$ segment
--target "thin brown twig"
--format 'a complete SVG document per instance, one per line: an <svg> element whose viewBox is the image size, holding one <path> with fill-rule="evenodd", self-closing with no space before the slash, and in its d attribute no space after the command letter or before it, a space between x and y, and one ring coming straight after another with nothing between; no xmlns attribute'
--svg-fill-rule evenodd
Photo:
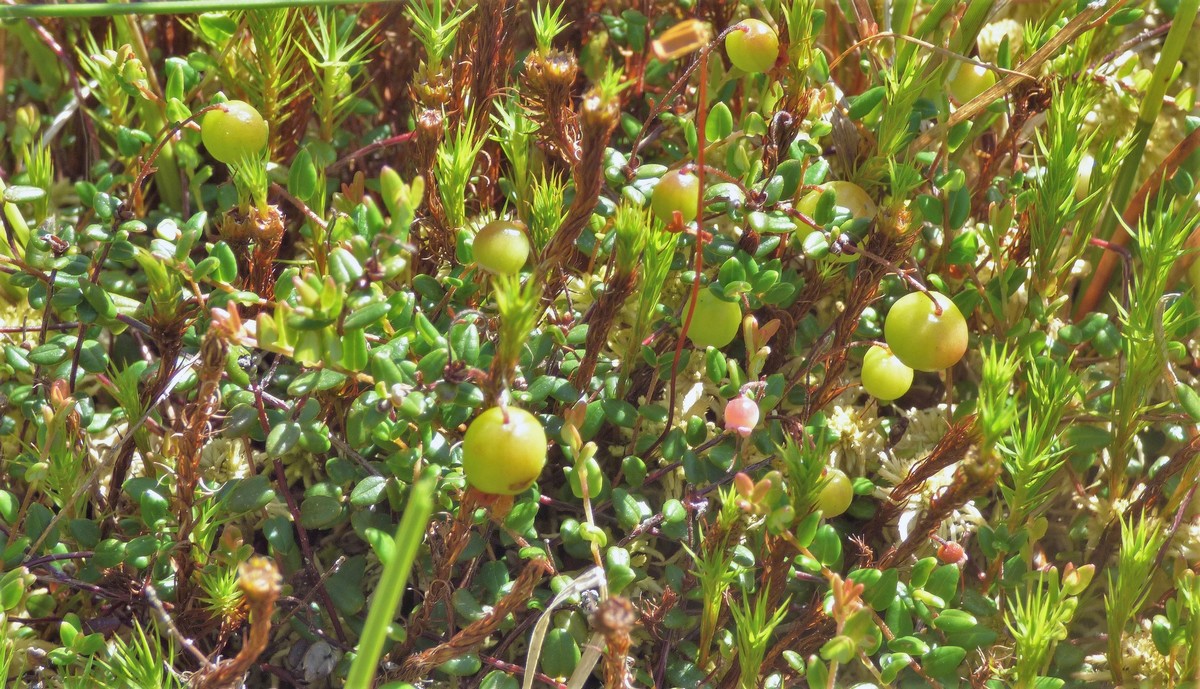
<svg viewBox="0 0 1200 689"><path fill-rule="evenodd" d="M493 656L480 653L479 657L481 661L492 667L507 673L522 675L530 671L521 665L507 662ZM554 689L569 689L567 685L556 680L548 676L541 672L534 671L534 675L535 679Z"/></svg>
<svg viewBox="0 0 1200 689"><path fill-rule="evenodd" d="M307 530L301 526L299 509L288 485L283 465L279 458L274 458L273 463L277 482L284 497L296 526L296 530L302 553L311 571L315 566L315 561L308 538ZM321 598L323 606L328 614L336 636L340 642L347 643L347 638L335 606L326 586L322 583L318 583L316 587Z"/></svg>
<svg viewBox="0 0 1200 689"><path fill-rule="evenodd" d="M528 604L534 590L543 577L551 571L546 560L537 559L529 562L514 583L510 591L495 604L489 614L467 626L447 642L408 657L404 662L399 672L399 678L409 680L426 676L434 668L443 663L473 650L483 644L508 616Z"/></svg>
<svg viewBox="0 0 1200 689"><path fill-rule="evenodd" d="M697 204L693 268L695 276L681 329L676 342L669 383L668 417L662 432L644 453L648 455L659 447L665 440L674 425L677 401L677 385L678 369L687 334L692 323L698 299L703 266L705 187L705 156L706 146L698 146L695 173L697 177ZM710 46L702 50L697 61L701 75L696 113L697 131L704 132L706 128L707 103L708 61Z"/></svg>
<svg viewBox="0 0 1200 689"><path fill-rule="evenodd" d="M0 334L21 334L43 329L49 331L60 331L73 329L79 327L80 323L76 321L70 322L30 326L12 326L0 327Z"/></svg>
<svg viewBox="0 0 1200 689"><path fill-rule="evenodd" d="M155 588L148 584L144 588L143 593L157 620L166 630L193 658L201 666L202 670L212 670L216 667L203 652L196 647L192 640L182 633L175 624L168 613Z"/></svg>
<svg viewBox="0 0 1200 689"><path fill-rule="evenodd" d="M916 493L927 480L935 474L963 458L969 449L972 441L971 430L975 423L975 416L968 416L949 429L938 442L927 457L917 462L901 482L894 486L888 498L865 528L866 533L880 534L885 526L897 517L912 495Z"/></svg>
<svg viewBox="0 0 1200 689"><path fill-rule="evenodd" d="M1079 36L1101 24L1127 4L1130 0L1120 0L1109 6L1098 4L1090 5L1074 17L1042 46L1018 66L1016 70L958 109L948 118L920 136L910 144L909 151L923 151L933 149L935 143L940 142L947 132L959 123L971 120L981 114L990 104L1013 90L1018 83L1029 78L1025 75L1034 74L1064 46L1076 40Z"/></svg>
<svg viewBox="0 0 1200 689"><path fill-rule="evenodd" d="M193 680L197 689L233 689L241 684L241 679L266 649L269 639L272 622L271 618L281 587L281 578L275 563L267 557L256 556L239 566L239 586L250 608L250 630L240 652L233 658L225 660L210 669L202 670L199 678Z"/></svg>

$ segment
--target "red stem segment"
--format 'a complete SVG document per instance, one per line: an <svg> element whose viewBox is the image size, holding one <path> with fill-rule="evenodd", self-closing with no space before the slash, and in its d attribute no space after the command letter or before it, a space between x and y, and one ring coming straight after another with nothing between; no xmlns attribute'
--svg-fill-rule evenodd
<svg viewBox="0 0 1200 689"><path fill-rule="evenodd" d="M696 120L698 134L701 138L697 145L696 175L698 180L696 225L694 259L693 263L695 275L691 291L691 295L680 333L678 337L671 369L669 411L668 418L662 433L645 453L650 454L664 441L673 425L676 411L676 392L678 368L687 334L693 318L700 287L701 275L703 268L703 230L705 179L705 147L702 137L705 130L708 70L708 50L701 52L698 61L698 68L700 79Z"/></svg>

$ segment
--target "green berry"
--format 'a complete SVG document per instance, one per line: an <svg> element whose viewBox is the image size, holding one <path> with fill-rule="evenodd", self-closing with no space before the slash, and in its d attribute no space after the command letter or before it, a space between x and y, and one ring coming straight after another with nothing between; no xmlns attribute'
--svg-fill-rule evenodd
<svg viewBox="0 0 1200 689"><path fill-rule="evenodd" d="M796 209L812 218L816 213L817 205L823 192L827 189L833 189L835 196L835 214L842 214L854 219L864 218L869 219L874 217L877 212L877 206L866 191L860 186L851 182L839 180L835 180L822 185L820 190L814 190L805 195L797 205Z"/></svg>
<svg viewBox="0 0 1200 689"><path fill-rule="evenodd" d="M522 224L505 220L496 220L486 225L476 234L473 245L474 260L485 270L493 274L510 275L517 274L525 264L530 252L530 245Z"/></svg>
<svg viewBox="0 0 1200 689"><path fill-rule="evenodd" d="M946 296L937 292L922 293L913 291L895 302L886 316L884 327L885 338L893 354L912 369L923 371L936 371L951 367L961 359L966 352L969 334L965 319L955 304ZM937 314L933 299L941 308L941 315Z"/></svg>
<svg viewBox="0 0 1200 689"><path fill-rule="evenodd" d="M680 213L684 222L690 222L697 217L699 202L699 179L696 175L677 170L666 173L655 186L651 195L651 208L656 217L666 223L671 223L675 210Z"/></svg>
<svg viewBox="0 0 1200 689"><path fill-rule="evenodd" d="M747 19L738 23L725 39L725 46L728 57L735 67L749 73L759 73L766 72L774 66L779 54L779 43L777 34L770 26L756 19Z"/></svg>
<svg viewBox="0 0 1200 689"><path fill-rule="evenodd" d="M547 440L541 422L527 411L514 407L493 407L483 412L472 421L464 437L462 448L463 469L468 482L483 493L501 495L516 495L530 487L539 476L544 466L547 453Z"/></svg>
<svg viewBox="0 0 1200 689"><path fill-rule="evenodd" d="M996 83L996 78L993 72L985 67L967 63L960 63L951 69L946 81L947 91L952 100L959 104L968 102L981 94Z"/></svg>
<svg viewBox="0 0 1200 689"><path fill-rule="evenodd" d="M873 219L877 213L877 206L866 191L858 185L847 181L835 180L822 185L820 189L809 192L797 204L796 209L815 220L818 205L823 194L830 189L834 194L834 203L833 214L840 227L850 220ZM835 240L839 233L836 226L826 237L824 242L816 241L821 238L810 238L809 235L816 230L806 223L797 222L796 237L803 242L807 241L819 246L827 246ZM849 263L861 259L861 253L835 253L831 252L825 255L826 259L839 263Z"/></svg>
<svg viewBox="0 0 1200 689"><path fill-rule="evenodd" d="M818 497L817 506L825 518L834 518L844 513L850 506L854 495L852 482L845 473L837 469L829 469L826 475L826 481Z"/></svg>
<svg viewBox="0 0 1200 689"><path fill-rule="evenodd" d="M742 320L742 313L740 305L737 301L725 301L708 289L702 287L696 300L695 309L687 334L694 346L701 349L711 346L719 349L729 344L735 338ZM684 317L688 314L685 306Z"/></svg>
<svg viewBox="0 0 1200 689"><path fill-rule="evenodd" d="M266 122L254 107L242 101L234 100L225 103L218 109L209 112L204 116L201 127L201 138L209 153L217 160L226 164L237 163L244 159L258 156L267 144L269 130Z"/></svg>
<svg viewBox="0 0 1200 689"><path fill-rule="evenodd" d="M864 356L861 375L862 385L867 392L882 402L889 402L903 396L909 389L913 380L914 370L906 365L888 349L877 345L871 347Z"/></svg>

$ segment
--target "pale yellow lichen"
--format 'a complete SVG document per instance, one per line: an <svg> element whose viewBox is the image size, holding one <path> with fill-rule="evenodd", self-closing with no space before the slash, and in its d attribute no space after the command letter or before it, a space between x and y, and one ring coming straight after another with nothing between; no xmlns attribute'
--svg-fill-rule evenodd
<svg viewBox="0 0 1200 689"><path fill-rule="evenodd" d="M977 38L977 42L980 59L987 62L996 62L1002 40L1007 36L1009 43L1010 55L1018 55L1022 54L1024 39L1024 29L1021 23L1011 18L1006 18L985 25L980 31Z"/></svg>
<svg viewBox="0 0 1200 689"><path fill-rule="evenodd" d="M827 418L828 428L839 434L839 439L833 449L830 464L844 471L848 476L857 477L866 475L873 469L886 442L875 407L865 408L854 404L854 399L862 393L856 388L852 388L836 400L830 408Z"/></svg>
<svg viewBox="0 0 1200 689"><path fill-rule="evenodd" d="M213 438L201 449L200 464L200 474L206 482L217 484L223 483L231 479L243 478L249 475L250 471L249 463L250 459L245 442L238 440L233 440L222 438Z"/></svg>
<svg viewBox="0 0 1200 689"><path fill-rule="evenodd" d="M1142 620L1135 632L1125 634L1122 640L1124 669L1126 674L1135 677L1148 686L1168 687L1178 679L1177 674L1166 656L1158 652L1151 636L1149 620Z"/></svg>

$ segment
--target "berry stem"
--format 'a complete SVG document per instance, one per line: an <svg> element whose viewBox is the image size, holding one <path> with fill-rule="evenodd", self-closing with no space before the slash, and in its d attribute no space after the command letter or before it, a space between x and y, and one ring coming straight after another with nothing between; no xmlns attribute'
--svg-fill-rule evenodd
<svg viewBox="0 0 1200 689"><path fill-rule="evenodd" d="M915 270L904 270L896 264L860 246L849 244L849 253L857 253L877 263L886 267L918 291L924 294L933 301L936 315L940 317L942 313L942 308L924 284L912 275Z"/></svg>
<svg viewBox="0 0 1200 689"><path fill-rule="evenodd" d="M704 99L707 89L707 58L713 47L719 44L735 27L729 27L723 31L712 41L700 49L697 59L688 66L680 77L656 103L648 115L631 148L627 173L631 173L637 166L639 152L647 137L650 125L666 109L666 105L674 95L678 94L688 82L692 74L700 67L702 74L700 104L697 111L697 131L700 135L702 145L705 114L704 107ZM702 154L704 146L698 144L698 149Z"/></svg>
<svg viewBox="0 0 1200 689"><path fill-rule="evenodd" d="M344 156L325 169L327 173L335 171L350 164L352 162L378 150L402 144L411 141L416 135L416 131L410 131L368 144Z"/></svg>
<svg viewBox="0 0 1200 689"><path fill-rule="evenodd" d="M672 427L676 413L678 368L687 333L693 318L699 293L701 276L703 269L703 233L702 229L704 205L704 187L706 167L704 161L705 147L699 144L696 167L698 204L697 205L697 229L695 237L694 266L695 275L692 286L691 295L682 327L678 337L672 363L670 386L670 397L668 418L661 434L647 450L647 455L664 442ZM708 69L708 48L701 52L697 61L701 75L698 98L697 113L697 129L701 132L705 130Z"/></svg>
<svg viewBox="0 0 1200 689"><path fill-rule="evenodd" d="M161 137L149 156L144 160L137 176L132 185L132 195L135 208L142 208L142 185L147 177L154 172L153 164L163 149L175 135L190 123L196 122L200 116L204 115L211 111L222 108L223 104L213 104L200 109L185 119L175 124Z"/></svg>
<svg viewBox="0 0 1200 689"><path fill-rule="evenodd" d="M786 206L779 206L776 208L793 218L799 220L810 227L814 229L820 230L824 229L822 225L818 224L814 219L802 212L793 208Z"/></svg>

